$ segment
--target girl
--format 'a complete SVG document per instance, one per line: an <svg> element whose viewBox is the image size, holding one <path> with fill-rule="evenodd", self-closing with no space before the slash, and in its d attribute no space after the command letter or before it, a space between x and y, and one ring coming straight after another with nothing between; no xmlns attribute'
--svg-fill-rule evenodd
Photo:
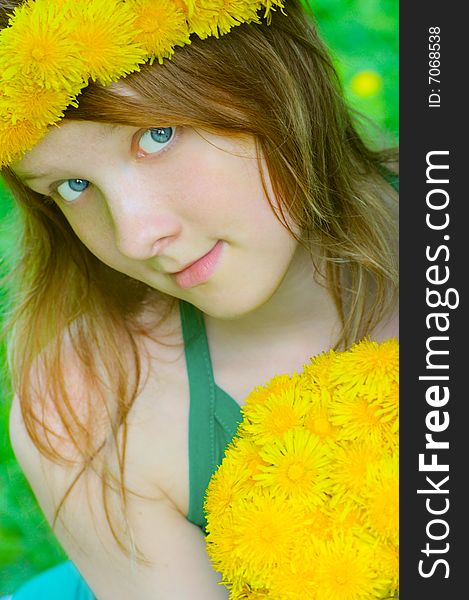
<svg viewBox="0 0 469 600"><path fill-rule="evenodd" d="M344 348L366 335L379 340L397 334L396 185L394 153L370 151L358 135L340 92L334 68L300 0L218 2L214 0L100 0L51 3L31 0L8 20L17 1L1 0L4 53L0 95L2 175L16 197L23 228L9 323L9 353L15 393L11 416L11 439L16 454L44 512L73 563L68 562L28 583L13 596L15 600L28 598L171 599L212 599L228 597L205 555L203 500L205 489L241 419L240 407L250 390L277 374L300 370L311 356L333 347ZM42 107L54 93L68 93L67 107L56 128L49 126L62 116L61 108L47 124ZM93 53L110 30L115 54ZM89 70L85 83L76 75L88 60ZM131 21L138 44L124 32ZM69 49L81 40L81 54Z"/></svg>

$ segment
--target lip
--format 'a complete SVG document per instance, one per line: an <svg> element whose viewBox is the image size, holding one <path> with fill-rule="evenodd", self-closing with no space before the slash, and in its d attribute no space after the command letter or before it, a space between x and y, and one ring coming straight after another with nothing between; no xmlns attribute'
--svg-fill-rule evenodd
<svg viewBox="0 0 469 600"><path fill-rule="evenodd" d="M223 247L223 243L220 239L212 248L210 251L180 271L172 274L173 277L180 288L190 288L206 282L212 276L216 269L220 259Z"/></svg>

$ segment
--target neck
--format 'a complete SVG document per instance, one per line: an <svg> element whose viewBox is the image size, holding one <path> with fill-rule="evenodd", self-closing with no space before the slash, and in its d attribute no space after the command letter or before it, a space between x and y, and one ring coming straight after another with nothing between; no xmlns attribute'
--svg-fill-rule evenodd
<svg viewBox="0 0 469 600"><path fill-rule="evenodd" d="M338 317L330 292L314 277L314 269L310 255L304 248L298 246L290 266L281 284L267 302L245 315L233 320L222 320L205 315L207 330L212 338L230 339L230 344L241 343L249 337L251 343L266 344L270 339L295 340L307 339L311 345L312 336L326 336L332 346L335 342L339 331Z"/></svg>

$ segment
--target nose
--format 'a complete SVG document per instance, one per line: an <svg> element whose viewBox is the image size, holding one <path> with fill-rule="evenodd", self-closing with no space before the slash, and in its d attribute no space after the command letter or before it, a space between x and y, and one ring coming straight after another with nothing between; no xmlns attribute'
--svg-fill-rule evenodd
<svg viewBox="0 0 469 600"><path fill-rule="evenodd" d="M151 186L149 190L143 189L135 180L129 185L123 185L121 179L121 185L110 193L107 200L108 211L111 219L116 247L122 255L135 260L144 260L156 257L173 241L177 239L181 232L181 223L176 214L168 208L169 203L163 202L160 194L155 193L155 185Z"/></svg>

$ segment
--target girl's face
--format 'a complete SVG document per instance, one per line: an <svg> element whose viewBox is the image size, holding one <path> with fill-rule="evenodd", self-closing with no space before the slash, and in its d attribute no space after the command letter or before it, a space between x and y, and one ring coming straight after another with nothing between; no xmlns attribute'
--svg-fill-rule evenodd
<svg viewBox="0 0 469 600"><path fill-rule="evenodd" d="M262 185L253 138L227 137L183 127L160 127L144 130L133 127L82 121L65 121L57 128L53 128L24 158L13 165L13 170L33 190L53 198L79 238L92 253L109 266L169 295L188 301L213 317L232 318L248 313L268 301L281 283L293 258L297 243L275 216L268 202ZM268 174L264 168L267 187L270 193Z"/></svg>

